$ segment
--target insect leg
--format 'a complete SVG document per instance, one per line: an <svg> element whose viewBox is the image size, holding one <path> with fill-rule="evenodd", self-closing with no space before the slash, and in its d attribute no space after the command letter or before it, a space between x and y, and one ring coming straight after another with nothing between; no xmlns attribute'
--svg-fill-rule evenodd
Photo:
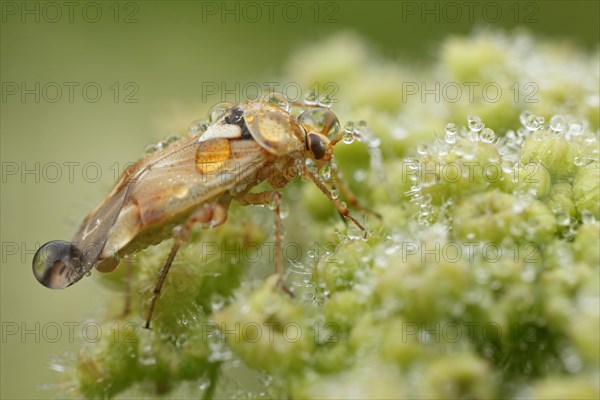
<svg viewBox="0 0 600 400"><path fill-rule="evenodd" d="M238 202L242 205L263 205L273 202L274 206L275 220L275 263L276 273L279 275L278 284L286 293L293 296L293 293L285 286L284 281L283 256L282 249L282 229L281 206L282 196L280 192L274 191L264 191L266 192L254 193L247 193L238 199Z"/></svg>
<svg viewBox="0 0 600 400"><path fill-rule="evenodd" d="M150 323L155 306L168 272L177 253L182 244L188 240L191 230L194 225L199 223L208 227L216 227L221 225L227 220L227 208L231 199L226 199L226 202L205 204L192 213L184 225L175 228L173 234L175 241L167 259L161 269L160 274L154 289L145 326L146 330L150 328Z"/></svg>
<svg viewBox="0 0 600 400"><path fill-rule="evenodd" d="M306 174L315 184L329 199L334 205L343 217L349 220L355 224L358 228L367 233L367 229L357 220L351 215L348 209L338 198L334 198L329 190L316 174L308 168L309 167L304 166L304 170Z"/></svg>
<svg viewBox="0 0 600 400"><path fill-rule="evenodd" d="M363 212L374 216L381 220L382 218L381 214L366 207L362 206L344 179L340 171L335 169L333 178L329 183L336 185L341 191L352 207Z"/></svg>

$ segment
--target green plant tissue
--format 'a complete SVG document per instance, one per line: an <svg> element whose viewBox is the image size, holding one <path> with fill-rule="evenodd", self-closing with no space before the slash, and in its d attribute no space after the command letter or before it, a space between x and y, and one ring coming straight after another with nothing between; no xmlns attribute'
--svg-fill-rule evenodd
<svg viewBox="0 0 600 400"><path fill-rule="evenodd" d="M267 253L273 232L272 213L268 208L234 206L227 224L214 230L197 229L175 260L157 304L152 330L141 329L158 271L170 249L171 241L149 248L122 263L114 274L93 274L117 294L131 286L133 312L123 318L116 318L122 306L118 295L98 318L106 332L98 342L84 344L73 362L65 362L64 395L93 398L125 398L153 396L223 398L556 398L559 394L576 399L599 398L599 181L599 54L585 54L572 47L524 34L483 31L467 36L451 36L439 45L434 63L425 67L383 58L361 37L347 31L300 49L285 63L283 78L310 87L315 82L336 84L317 88L320 96L330 94L340 122L366 120L370 140L336 145L336 162L361 204L382 214L382 221L354 209L353 214L368 225L371 234L366 238L338 217L329 201L309 182L294 182L282 192L289 211L283 222L287 246L286 283L295 293L293 299L275 285L274 260ZM474 88L473 97L463 96L456 102L422 99L421 84L433 86L437 83ZM503 90L499 97L491 86L482 90L491 81ZM523 83L544 82L534 89ZM254 257L257 248L263 249L262 257Z"/></svg>

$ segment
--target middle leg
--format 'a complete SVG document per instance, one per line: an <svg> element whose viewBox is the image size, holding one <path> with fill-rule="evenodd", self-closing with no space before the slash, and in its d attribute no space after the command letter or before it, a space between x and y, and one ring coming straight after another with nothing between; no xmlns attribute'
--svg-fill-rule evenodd
<svg viewBox="0 0 600 400"><path fill-rule="evenodd" d="M279 277L278 284L284 291L290 295L293 295L291 291L285 286L284 279L283 257L282 246L283 237L282 236L282 227L281 206L282 196L280 192L276 191L264 191L266 192L254 193L245 193L242 197L235 199L242 205L258 205L273 204L273 208L275 215L275 231L274 235L275 243L275 269Z"/></svg>

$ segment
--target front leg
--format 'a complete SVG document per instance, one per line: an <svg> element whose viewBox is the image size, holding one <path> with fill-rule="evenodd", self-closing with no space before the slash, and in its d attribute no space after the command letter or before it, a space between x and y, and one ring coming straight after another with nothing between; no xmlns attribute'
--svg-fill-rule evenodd
<svg viewBox="0 0 600 400"><path fill-rule="evenodd" d="M377 212L366 207L361 204L344 179L341 173L338 169L334 169L333 176L331 179L327 180L327 184L328 183L334 187L338 187L344 196L352 207L353 208L374 216L380 220L382 220L382 216Z"/></svg>
<svg viewBox="0 0 600 400"><path fill-rule="evenodd" d="M355 218L351 215L348 209L338 198L333 196L330 191L317 175L306 166L304 168L304 172L330 201L331 201L338 211L344 218L349 220L353 223L362 231L367 235L368 233L366 227L362 224Z"/></svg>
<svg viewBox="0 0 600 400"><path fill-rule="evenodd" d="M208 228L216 227L222 225L227 219L227 212L230 202L229 198L217 203L205 204L201 206L189 216L185 224L175 227L173 231L174 244L165 263L161 269L159 277L154 288L149 310L145 326L146 329L150 329L150 323L155 306L168 272L179 249L189 238L192 229L194 225L199 224Z"/></svg>
<svg viewBox="0 0 600 400"><path fill-rule="evenodd" d="M276 273L279 275L278 284L284 291L290 295L293 295L291 291L285 286L284 281L283 256L282 249L282 227L281 206L282 196L280 192L276 191L264 191L266 192L254 193L246 193L235 199L242 205L260 205L273 204L273 208L275 215L275 263Z"/></svg>

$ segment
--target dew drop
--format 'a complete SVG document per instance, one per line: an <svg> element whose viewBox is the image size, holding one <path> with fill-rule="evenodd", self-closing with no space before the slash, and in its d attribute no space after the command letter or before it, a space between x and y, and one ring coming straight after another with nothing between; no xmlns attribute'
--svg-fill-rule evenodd
<svg viewBox="0 0 600 400"><path fill-rule="evenodd" d="M319 99L318 105L322 107L328 108L332 106L333 100L329 95L324 96L320 101Z"/></svg>
<svg viewBox="0 0 600 400"><path fill-rule="evenodd" d="M223 308L225 304L226 300L224 296L217 293L213 293L211 296L211 308L213 312L216 312Z"/></svg>
<svg viewBox="0 0 600 400"><path fill-rule="evenodd" d="M345 132L345 133L342 140L343 140L344 143L349 144L353 143L355 139L355 136L353 132Z"/></svg>
<svg viewBox="0 0 600 400"><path fill-rule="evenodd" d="M566 128L566 120L564 116L560 115L554 115L550 120L549 125L551 130L555 131L556 132L561 132L565 130Z"/></svg>
<svg viewBox="0 0 600 400"><path fill-rule="evenodd" d="M492 143L495 139L495 134L493 130L489 128L485 128L481 131L480 136L480 140L483 142L488 143Z"/></svg>
<svg viewBox="0 0 600 400"><path fill-rule="evenodd" d="M527 130L531 131L535 131L539 129L543 122L543 118L530 113L526 119L524 125Z"/></svg>
<svg viewBox="0 0 600 400"><path fill-rule="evenodd" d="M357 169L354 173L354 178L357 182L361 182L365 181L367 177L367 173L365 170L361 169Z"/></svg>
<svg viewBox="0 0 600 400"><path fill-rule="evenodd" d="M569 124L569 128L568 133L572 136L578 136L582 134L584 129L583 128L583 123L580 121L574 121Z"/></svg>
<svg viewBox="0 0 600 400"><path fill-rule="evenodd" d="M336 188L334 188L330 190L331 196L332 198L337 199L339 196L339 190Z"/></svg>
<svg viewBox="0 0 600 400"><path fill-rule="evenodd" d="M588 210L582 210L581 213L581 219L584 224L593 224L597 221L596 220L593 214Z"/></svg>
<svg viewBox="0 0 600 400"><path fill-rule="evenodd" d="M569 226L571 222L570 219L569 215L566 213L560 212L562 213L558 213L556 217L557 224L560 226Z"/></svg>
<svg viewBox="0 0 600 400"><path fill-rule="evenodd" d="M185 197L186 197L189 192L189 188L188 186L184 184L180 184L173 189L173 194L176 198L181 199Z"/></svg>
<svg viewBox="0 0 600 400"><path fill-rule="evenodd" d="M287 112L289 112L290 108L291 108L290 104L286 98L285 97L285 96L280 93L272 92L273 93L268 93L263 99L263 101L270 103L277 106L278 107Z"/></svg>
<svg viewBox="0 0 600 400"><path fill-rule="evenodd" d="M208 123L205 119L201 119L193 122L188 128L188 134L192 136L199 135L203 134L208 128Z"/></svg>
<svg viewBox="0 0 600 400"><path fill-rule="evenodd" d="M522 125L525 126L528 119L532 114L531 112L526 110L526 111L521 112L519 116L519 119Z"/></svg>
<svg viewBox="0 0 600 400"><path fill-rule="evenodd" d="M478 132L482 130L484 127L484 125L480 117L476 116L468 116L468 126L470 130L474 132Z"/></svg>
<svg viewBox="0 0 600 400"><path fill-rule="evenodd" d="M315 90L311 90L305 97L304 99L306 104L309 105L316 105L318 100L317 92Z"/></svg>
<svg viewBox="0 0 600 400"><path fill-rule="evenodd" d="M457 135L453 134L446 133L445 137L444 138L445 142L449 144L455 144L456 142L456 136Z"/></svg>
<svg viewBox="0 0 600 400"><path fill-rule="evenodd" d="M455 124L453 123L448 123L445 128L445 131L446 135L456 135L456 134L458 130Z"/></svg>
<svg viewBox="0 0 600 400"><path fill-rule="evenodd" d="M160 142L159 144L155 144L149 145L145 148L144 152L147 154L149 154L153 153L162 149L162 145Z"/></svg>
<svg viewBox="0 0 600 400"><path fill-rule="evenodd" d="M284 219L288 217L290 212L289 207L287 203L281 203L279 209L279 215L281 219Z"/></svg>

